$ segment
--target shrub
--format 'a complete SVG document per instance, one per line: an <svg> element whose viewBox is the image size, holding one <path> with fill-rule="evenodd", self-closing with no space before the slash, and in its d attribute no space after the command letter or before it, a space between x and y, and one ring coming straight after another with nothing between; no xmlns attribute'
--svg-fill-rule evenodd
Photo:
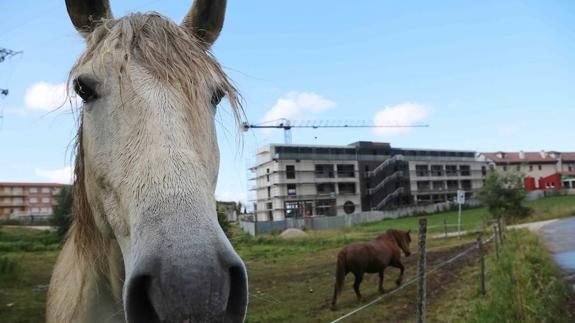
<svg viewBox="0 0 575 323"><path fill-rule="evenodd" d="M531 214L533 210L523 205L526 195L523 184L523 178L520 174L508 173L501 174L492 170L487 176L481 192L480 191L479 197L481 201L487 208L490 214L495 217L518 218L525 218Z"/></svg>

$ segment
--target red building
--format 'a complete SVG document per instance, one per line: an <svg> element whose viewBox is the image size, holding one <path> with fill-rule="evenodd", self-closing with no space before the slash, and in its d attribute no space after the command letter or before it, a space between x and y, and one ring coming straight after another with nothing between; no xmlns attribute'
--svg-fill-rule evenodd
<svg viewBox="0 0 575 323"><path fill-rule="evenodd" d="M25 216L35 215L38 216L48 216L53 214L53 207L56 203L55 198L63 184L51 183L5 183L0 182L0 217Z"/></svg>

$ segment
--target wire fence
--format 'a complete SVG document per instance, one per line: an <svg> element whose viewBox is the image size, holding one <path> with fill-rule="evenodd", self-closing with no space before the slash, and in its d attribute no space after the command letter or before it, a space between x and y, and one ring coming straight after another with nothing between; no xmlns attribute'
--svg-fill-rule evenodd
<svg viewBox="0 0 575 323"><path fill-rule="evenodd" d="M475 244L468 248L444 261L429 268L426 267L426 253L425 242L426 244L427 218L420 219L420 220L420 226L418 229L418 235L420 239L423 237L423 249L420 244L418 252L420 259L418 263L418 273L409 279L402 285L356 308L332 321L331 323L341 322L356 314L369 308L373 305L387 298L400 292L410 286L418 282L418 296L417 305L418 311L417 316L417 322L425 322L425 305L426 301L425 294L426 294L425 281L429 276L439 271L450 264L475 251L479 251L480 266L479 271L479 283L483 294L485 294L485 289L484 246L494 241L498 253L499 247L503 239L503 231L505 226L499 221L493 225L494 231L490 237L484 240L481 239L481 233L479 233ZM450 313L450 320L454 314ZM424 259L423 264L421 259Z"/></svg>

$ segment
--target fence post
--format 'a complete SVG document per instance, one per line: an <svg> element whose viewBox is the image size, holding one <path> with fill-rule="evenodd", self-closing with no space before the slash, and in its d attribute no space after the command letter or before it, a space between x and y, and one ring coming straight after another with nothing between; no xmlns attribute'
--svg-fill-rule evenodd
<svg viewBox="0 0 575 323"><path fill-rule="evenodd" d="M485 295L485 268L484 257L483 246L481 238L481 234L478 234L477 239L477 245L480 257L480 291L481 295Z"/></svg>
<svg viewBox="0 0 575 323"><path fill-rule="evenodd" d="M417 308L417 323L425 323L426 292L426 282L425 278L426 266L426 240L427 222L427 218L419 218L418 245L418 285Z"/></svg>
<svg viewBox="0 0 575 323"><path fill-rule="evenodd" d="M502 229L501 221L501 217L499 216L497 219L497 224L498 228L497 229L500 243L503 244Z"/></svg>
<svg viewBox="0 0 575 323"><path fill-rule="evenodd" d="M448 219L444 219L444 235L446 239L448 236L447 220Z"/></svg>
<svg viewBox="0 0 575 323"><path fill-rule="evenodd" d="M496 258L498 262L499 260L499 240L497 226L495 225L493 226L494 236L494 240L496 252Z"/></svg>

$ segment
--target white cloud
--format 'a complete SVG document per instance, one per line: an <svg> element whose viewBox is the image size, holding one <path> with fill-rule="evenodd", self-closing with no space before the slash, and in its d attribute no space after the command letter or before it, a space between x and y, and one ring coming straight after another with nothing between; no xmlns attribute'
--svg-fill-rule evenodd
<svg viewBox="0 0 575 323"><path fill-rule="evenodd" d="M42 111L52 111L60 107L64 107L69 108L70 106L66 94L66 83L53 84L45 81L41 81L32 85L32 86L27 89L25 96L25 103L27 108L31 110Z"/></svg>
<svg viewBox="0 0 575 323"><path fill-rule="evenodd" d="M286 94L278 99L275 104L265 115L261 120L261 122L271 121L283 118L290 119L308 119L311 114L318 114L336 106L336 103L324 98L319 95L312 92L297 92L293 91Z"/></svg>
<svg viewBox="0 0 575 323"><path fill-rule="evenodd" d="M52 170L47 170L36 168L35 170L35 174L40 177L47 179L53 182L65 184L71 184L73 177L73 169L69 166L62 169Z"/></svg>
<svg viewBox="0 0 575 323"><path fill-rule="evenodd" d="M385 107L374 115L374 124L381 125L411 125L419 123L426 120L431 115L431 108L425 105L414 103L405 103L397 105ZM412 130L412 128L402 127L381 127L379 128L373 128L373 133L382 136L397 135L404 134Z"/></svg>

